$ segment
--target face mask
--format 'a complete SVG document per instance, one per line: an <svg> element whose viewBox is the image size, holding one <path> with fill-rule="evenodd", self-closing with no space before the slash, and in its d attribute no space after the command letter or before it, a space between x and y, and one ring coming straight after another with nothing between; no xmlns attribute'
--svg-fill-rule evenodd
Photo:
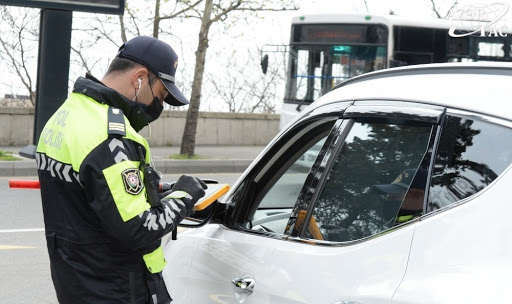
<svg viewBox="0 0 512 304"><path fill-rule="evenodd" d="M129 117L130 123L137 133L150 123L156 120L160 115L164 107L160 103L159 98L155 97L152 102L150 106L139 102L135 102L135 108L132 115Z"/></svg>
<svg viewBox="0 0 512 304"><path fill-rule="evenodd" d="M146 114L148 119L148 123L150 123L156 120L160 116L163 109L164 108L160 101L158 97L154 97L153 101L152 102L149 106L146 106L145 111Z"/></svg>
<svg viewBox="0 0 512 304"><path fill-rule="evenodd" d="M150 105L148 106L143 103L137 102L137 96L140 91L140 86L139 89L136 93L133 101L137 103L138 107L142 109L145 115L136 115L138 116L132 125L137 132L143 128L150 123L156 120L160 115L164 108L160 101L158 97L154 97Z"/></svg>

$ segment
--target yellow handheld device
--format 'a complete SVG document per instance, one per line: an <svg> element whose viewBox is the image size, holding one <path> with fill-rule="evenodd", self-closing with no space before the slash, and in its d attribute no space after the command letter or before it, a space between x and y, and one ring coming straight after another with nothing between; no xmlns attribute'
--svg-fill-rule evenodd
<svg viewBox="0 0 512 304"><path fill-rule="evenodd" d="M208 189L205 190L205 195L201 198L199 200L194 206L193 210L195 211L199 211L203 210L227 192L230 188L229 184L207 184L208 188Z"/></svg>

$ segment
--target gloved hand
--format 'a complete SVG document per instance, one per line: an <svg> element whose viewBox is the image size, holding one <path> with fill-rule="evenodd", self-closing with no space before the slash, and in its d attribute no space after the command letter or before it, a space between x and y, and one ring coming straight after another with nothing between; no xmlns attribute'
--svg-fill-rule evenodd
<svg viewBox="0 0 512 304"><path fill-rule="evenodd" d="M174 183L165 182L161 182L163 183L159 183L159 192L160 198L167 196L162 194L165 193L172 189L175 183L173 182Z"/></svg>
<svg viewBox="0 0 512 304"><path fill-rule="evenodd" d="M205 195L205 189L207 189L207 185L200 179L196 177L186 175L182 175L177 181L169 192L184 191L192 197L189 199L182 199L186 205L189 215L192 210L195 204L199 199Z"/></svg>

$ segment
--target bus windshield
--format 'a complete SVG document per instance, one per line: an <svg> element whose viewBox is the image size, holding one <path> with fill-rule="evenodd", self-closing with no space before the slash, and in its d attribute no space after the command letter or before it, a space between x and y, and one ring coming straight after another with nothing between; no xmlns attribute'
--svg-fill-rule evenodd
<svg viewBox="0 0 512 304"><path fill-rule="evenodd" d="M380 25L339 25L299 25L292 27L292 41L290 47L289 65L285 98L285 102L292 103L308 104L328 92L339 83L351 77L368 72L387 68L387 29Z"/></svg>

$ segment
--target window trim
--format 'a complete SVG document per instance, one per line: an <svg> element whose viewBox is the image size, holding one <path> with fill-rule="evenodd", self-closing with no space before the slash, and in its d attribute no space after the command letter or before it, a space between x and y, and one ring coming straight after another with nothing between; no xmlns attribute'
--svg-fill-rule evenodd
<svg viewBox="0 0 512 304"><path fill-rule="evenodd" d="M436 136L436 140L433 152L432 153L433 156L428 178L429 182L427 191L430 192L430 186L431 178L437 155L438 155L438 150L440 143L441 135L443 134L444 124L446 117L451 116L457 117L465 119L475 120L492 124L507 128L512 129L512 121L500 118L490 115L482 114L454 108L446 108L445 114L441 123L438 129L439 134ZM424 214L418 219L421 220L426 219L446 211L464 204L476 198L487 191L497 182L510 170L512 170L512 162L508 167L504 169L502 173L494 180L483 189L465 198L442 207L427 213L427 207L430 193L425 197L424 208Z"/></svg>
<svg viewBox="0 0 512 304"><path fill-rule="evenodd" d="M456 116L467 119L479 120L481 121L490 123L502 126L508 128L512 129L512 121L490 115L476 113L474 112L452 108L448 108L446 111L446 115Z"/></svg>
<svg viewBox="0 0 512 304"><path fill-rule="evenodd" d="M249 213L258 209L261 199L265 197L268 193L284 175L293 164L309 149L305 149L306 145L300 144L307 140L309 145L311 137L317 138L321 134L327 131L327 138L332 132L337 120L326 119L314 122L308 126L307 130L301 130L297 135L293 143L284 145L280 151L285 153L275 154L276 161L269 167L265 166L253 180L253 184L259 184L259 180L270 175L266 180L257 187L259 191L253 198ZM291 155L298 156L295 160L289 157ZM322 130L328 128L331 122L334 122L332 126L327 130ZM298 148L291 151L290 147L294 146ZM312 166L313 169L318 159L318 156ZM312 169L310 169L306 175L309 176ZM298 203L296 199L292 209ZM253 205L257 203L259 205L255 208ZM302 151L302 154L296 152L297 150ZM319 153L319 155L324 147L323 146ZM309 148L315 145L313 144Z"/></svg>
<svg viewBox="0 0 512 304"><path fill-rule="evenodd" d="M241 202L235 204L229 220L225 224L226 227L242 232L246 232L274 238L285 239L289 237L283 233L278 233L257 231L246 228L242 225L246 218L253 208L255 197L254 193L257 186L254 182L259 182L265 175L271 172L277 172L280 170L273 170L280 162L290 147L296 144L309 132L313 132L326 123L333 121L334 125L329 129L328 134L332 132L334 126L341 115L338 111L345 108L348 104L342 108L339 103L335 105L330 104L320 108L320 111L314 111L300 121L300 122L274 142L262 158L259 159L257 164L245 175L239 185L227 201L233 203L233 198L239 190L243 193L236 199ZM329 111L326 107L337 110L333 112ZM310 169L308 175L312 174Z"/></svg>
<svg viewBox="0 0 512 304"><path fill-rule="evenodd" d="M263 176L267 174L268 170L269 170L280 160L282 156L291 146L295 145L297 141L309 132L328 122L328 119L324 120L320 119L313 122L306 127L301 130L292 137L292 140L288 140L284 145L282 145L272 158L272 161L267 162L265 165L253 179L253 182L259 182ZM334 121L338 118L333 118Z"/></svg>
<svg viewBox="0 0 512 304"><path fill-rule="evenodd" d="M268 171L275 163L286 149L285 146L288 147L287 143L294 138L301 129L307 124L315 123L315 121L325 121L329 119L335 120L339 119L346 108L351 105L354 101L340 101L342 102L329 103L310 110L306 112L301 116L297 117L292 124L286 128L273 140L253 162L237 182L232 189L229 196L224 201L226 204L226 214L223 225L228 228L242 231L243 227L238 224L241 222L240 218L243 214L243 210L245 205L244 201L247 201L255 177L263 171ZM236 203L235 200L240 200L240 203Z"/></svg>
<svg viewBox="0 0 512 304"><path fill-rule="evenodd" d="M408 121L417 121L432 124L439 124L445 112L445 108L440 106L435 106L417 103L416 102L414 108L411 107L411 102L407 102L384 100L364 100L362 101L357 101L351 106L347 108L343 114L343 118L371 118L394 119Z"/></svg>
<svg viewBox="0 0 512 304"><path fill-rule="evenodd" d="M425 210L428 199L428 192L430 185L431 169L434 163L437 150L436 148L441 134L440 125L444 119L446 111L445 107L418 104L418 108L411 108L411 103L409 102L382 100L366 100L362 101L355 101L353 105L348 107L343 114L343 118L340 122L338 140L332 148L325 151L330 153L322 158L321 164L317 170L310 172L310 176L320 176L317 181L317 185L313 184L316 180L311 180L309 185L305 184L299 197L303 196L303 191L311 194L304 199L307 203L307 212L304 224L298 232L295 226L290 235L289 240L301 239L305 240L309 243L314 242L319 242L319 244L352 244L361 242L383 234L402 226L415 222L421 219L425 214L415 219L399 225L390 228L371 236L360 239L347 242L339 242L327 241L305 238L306 233L312 216L314 207L320 194L325 186L328 174L327 174L344 144L347 136L355 122L360 119L382 119L390 123L400 122L405 123L417 122L421 124L425 123L436 127L436 131L430 134L435 137L430 139L428 145L425 156L431 149L431 157L427 170L427 180L423 204L423 210ZM291 226L299 213L301 209L296 211L294 207L288 225ZM371 109L378 108L377 112ZM331 134L335 133L334 128Z"/></svg>
<svg viewBox="0 0 512 304"><path fill-rule="evenodd" d="M304 233L306 232L311 220L312 210L320 192L318 189L323 189L327 176L326 171L327 173L332 166L335 159L336 152L339 151L340 147L345 141L346 137L354 122L353 120L348 120L340 119L335 124L325 143L323 148L318 156L317 161L318 166L313 165L311 170L302 189L296 204L289 219L287 226L289 227L293 227L289 234L292 237L298 237L303 238ZM303 227L296 227L295 223L301 211L306 212ZM301 208L300 201L301 197L305 208Z"/></svg>

